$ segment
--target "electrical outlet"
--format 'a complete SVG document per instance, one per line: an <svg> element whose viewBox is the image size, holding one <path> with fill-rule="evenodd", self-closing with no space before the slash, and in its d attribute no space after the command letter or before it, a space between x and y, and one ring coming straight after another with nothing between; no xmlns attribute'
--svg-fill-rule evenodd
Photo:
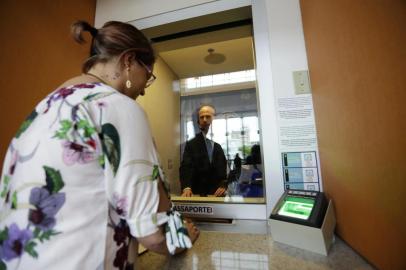
<svg viewBox="0 0 406 270"><path fill-rule="evenodd" d="M310 82L309 77L308 70L303 70L301 71L294 71L293 73L293 77L295 90L295 94L299 95L300 94L307 94L311 93Z"/></svg>

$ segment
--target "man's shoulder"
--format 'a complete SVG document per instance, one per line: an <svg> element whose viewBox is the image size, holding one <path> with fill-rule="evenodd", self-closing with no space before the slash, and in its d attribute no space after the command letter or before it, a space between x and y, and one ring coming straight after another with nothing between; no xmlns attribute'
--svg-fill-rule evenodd
<svg viewBox="0 0 406 270"><path fill-rule="evenodd" d="M188 141L187 142L187 143L194 144L199 141L203 139L202 138L201 133L199 133L194 136L196 137L194 137Z"/></svg>
<svg viewBox="0 0 406 270"><path fill-rule="evenodd" d="M214 147L216 147L222 150L222 147L219 143L215 142L214 143Z"/></svg>

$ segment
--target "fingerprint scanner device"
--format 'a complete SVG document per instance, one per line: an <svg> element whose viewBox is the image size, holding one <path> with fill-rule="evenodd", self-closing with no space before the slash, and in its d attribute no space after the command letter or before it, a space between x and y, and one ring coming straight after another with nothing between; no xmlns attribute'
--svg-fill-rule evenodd
<svg viewBox="0 0 406 270"><path fill-rule="evenodd" d="M286 190L276 204L270 216L270 228L272 239L277 242L312 251L324 255L328 255L328 251L334 240L334 231L336 222L335 217L333 204L331 200L327 200L323 192L303 190Z"/></svg>
<svg viewBox="0 0 406 270"><path fill-rule="evenodd" d="M290 222L307 226L316 227L320 228L321 227L328 204L327 200L322 192L301 190L287 190L281 197L274 208L271 214L270 218L283 221Z"/></svg>

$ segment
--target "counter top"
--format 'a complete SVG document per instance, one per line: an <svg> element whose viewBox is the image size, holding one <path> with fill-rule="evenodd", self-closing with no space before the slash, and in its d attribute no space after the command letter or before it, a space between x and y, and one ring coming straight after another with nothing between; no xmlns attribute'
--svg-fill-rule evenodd
<svg viewBox="0 0 406 270"><path fill-rule="evenodd" d="M261 197L261 198L252 197L232 196L218 197L212 196L202 197L200 196L186 197L171 195L171 201L176 202L185 203L196 203L196 202L200 203L204 202L213 203L234 203L255 204L264 204L266 203L265 198Z"/></svg>
<svg viewBox="0 0 406 270"><path fill-rule="evenodd" d="M138 259L138 269L159 270L166 269L170 270L185 269L197 269L201 270L218 269L311 269L374 269L361 257L356 253L341 240L336 237L336 241L332 246L329 255L325 256L285 245L280 243L274 242L269 234L246 234L222 232L216 232L202 231L193 248L181 254L172 257L160 255L149 251L141 255Z"/></svg>

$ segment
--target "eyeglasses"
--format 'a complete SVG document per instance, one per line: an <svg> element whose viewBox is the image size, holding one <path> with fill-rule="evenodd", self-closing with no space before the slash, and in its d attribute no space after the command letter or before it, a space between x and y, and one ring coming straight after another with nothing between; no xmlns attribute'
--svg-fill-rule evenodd
<svg viewBox="0 0 406 270"><path fill-rule="evenodd" d="M156 79L156 77L153 73L151 69L152 68L150 68L140 60L138 59L137 58L137 62L141 64L145 69L147 72L147 81L145 87L145 88L149 87Z"/></svg>

